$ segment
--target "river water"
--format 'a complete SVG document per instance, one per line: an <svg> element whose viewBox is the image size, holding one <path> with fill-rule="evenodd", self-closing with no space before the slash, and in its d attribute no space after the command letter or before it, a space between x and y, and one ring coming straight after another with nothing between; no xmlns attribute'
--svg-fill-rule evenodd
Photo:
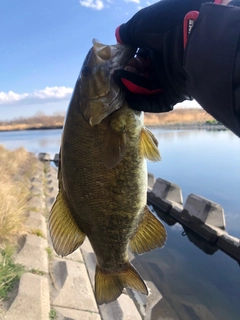
<svg viewBox="0 0 240 320"><path fill-rule="evenodd" d="M180 224L169 225L164 221L168 234L167 244L163 249L155 250L134 259L134 263L140 268L145 275L145 279L153 282L164 298L153 308L152 319L158 319L158 315L168 306L181 320L195 319L208 320L214 319L219 320L240 320L240 270L237 262L219 250L208 248L202 244L204 251L195 244L200 242L186 234ZM186 130L165 130L156 128L152 130L159 142L159 147L162 157L162 161L158 163L148 163L148 171L154 174L155 178L159 177L179 185L182 189L184 202L190 193L202 196L219 204L224 208L225 213L227 230L229 234L240 238L240 139L228 131ZM49 153L52 158L58 152L61 138L61 130L38 130L30 131L0 132L0 143L10 150L23 146L29 151L35 153L44 152Z"/></svg>

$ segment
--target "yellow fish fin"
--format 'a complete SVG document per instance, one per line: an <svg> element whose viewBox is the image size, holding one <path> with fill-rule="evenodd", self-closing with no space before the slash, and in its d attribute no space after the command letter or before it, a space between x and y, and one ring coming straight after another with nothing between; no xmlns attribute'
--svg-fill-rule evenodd
<svg viewBox="0 0 240 320"><path fill-rule="evenodd" d="M152 161L159 161L161 160L161 156L158 149L158 142L157 140L150 130L149 130L145 127L143 127L141 131L141 151L144 157Z"/></svg>
<svg viewBox="0 0 240 320"><path fill-rule="evenodd" d="M75 221L71 213L70 209L66 200L60 190L57 197L55 202L52 207L50 214L49 221L49 226L50 234L52 241L54 249L58 255L65 256L73 252L83 243L85 238L85 234L80 230Z"/></svg>
<svg viewBox="0 0 240 320"><path fill-rule="evenodd" d="M98 265L96 266L95 281L95 294L96 300L99 305L111 302L117 299L121 295L124 288L130 288L138 291L144 294L148 295L148 289L146 284L133 266L127 261L126 267L122 270L117 273L109 273L106 271L101 269Z"/></svg>
<svg viewBox="0 0 240 320"><path fill-rule="evenodd" d="M114 130L111 126L108 126L105 133L103 144L103 161L105 166L109 169L110 169L118 165L123 158L125 154L126 150L126 134L123 128L121 131Z"/></svg>
<svg viewBox="0 0 240 320"><path fill-rule="evenodd" d="M139 225L137 230L133 237L130 239L129 248L133 253L140 254L150 251L154 249L163 247L165 244L167 236L165 227L164 226L157 217L155 217L146 204L143 218Z"/></svg>

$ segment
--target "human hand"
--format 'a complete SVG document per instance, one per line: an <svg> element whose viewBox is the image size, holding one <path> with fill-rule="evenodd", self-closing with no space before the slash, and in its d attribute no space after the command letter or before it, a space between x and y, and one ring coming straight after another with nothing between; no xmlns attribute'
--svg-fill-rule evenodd
<svg viewBox="0 0 240 320"><path fill-rule="evenodd" d="M162 89L159 84L153 69L149 58L147 54L147 49L140 49L135 57L130 59L124 69L116 70L113 75L113 78L124 91L129 92L136 94L143 95L149 95L156 94L162 92Z"/></svg>

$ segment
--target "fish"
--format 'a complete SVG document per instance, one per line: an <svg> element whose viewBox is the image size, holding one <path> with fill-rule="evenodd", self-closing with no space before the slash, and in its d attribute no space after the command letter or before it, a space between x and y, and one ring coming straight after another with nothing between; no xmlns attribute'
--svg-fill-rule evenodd
<svg viewBox="0 0 240 320"><path fill-rule="evenodd" d="M165 244L167 236L165 227L162 223L151 211L147 205L147 173L146 160L159 161L161 157L158 147L158 142L150 130L143 126L143 118L141 112L131 109L127 104L124 93L113 79L113 72L117 69L123 68L134 54L135 49L124 45L105 45L94 39L93 44L84 61L70 101L64 124L59 155L58 181L59 189L56 199L50 211L49 220L49 229L54 251L61 256L67 256L81 246L87 236L96 256L95 285L94 290L96 301L99 305L116 300L122 293L124 288L131 288L148 296L149 290L145 282L130 262L128 255L128 249L135 254L141 254L157 248L162 248Z"/></svg>

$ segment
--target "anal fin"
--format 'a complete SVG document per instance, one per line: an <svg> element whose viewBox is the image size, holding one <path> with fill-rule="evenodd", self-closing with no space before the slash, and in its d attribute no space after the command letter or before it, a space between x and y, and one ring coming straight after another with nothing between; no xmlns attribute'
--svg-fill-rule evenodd
<svg viewBox="0 0 240 320"><path fill-rule="evenodd" d="M164 226L158 218L154 216L154 215L150 210L146 204L143 218L139 225L137 230L133 237L130 240L129 247L130 251L137 254L141 254L164 246L167 238L166 230Z"/></svg>
<svg viewBox="0 0 240 320"><path fill-rule="evenodd" d="M117 299L121 295L124 288L130 288L138 291L144 294L148 295L148 289L145 283L134 267L128 262L123 270L115 273L109 273L101 269L98 265L96 266L95 281L95 294L96 300L99 305L111 302Z"/></svg>
<svg viewBox="0 0 240 320"><path fill-rule="evenodd" d="M50 213L49 222L49 226L50 234L52 241L54 249L58 255L65 256L73 252L83 243L85 238L85 234L80 230L75 221L71 213L69 206L60 189L60 190L54 204L53 205Z"/></svg>

